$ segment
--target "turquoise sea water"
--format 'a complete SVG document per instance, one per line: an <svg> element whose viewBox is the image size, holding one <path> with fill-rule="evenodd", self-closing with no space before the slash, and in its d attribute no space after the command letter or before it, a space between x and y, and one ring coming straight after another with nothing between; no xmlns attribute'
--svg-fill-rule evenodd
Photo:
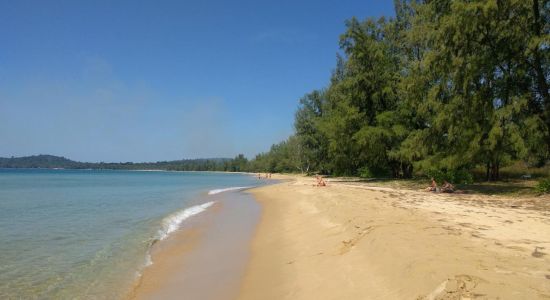
<svg viewBox="0 0 550 300"><path fill-rule="evenodd" d="M92 170L18 170L0 169L0 299L114 299L122 297L135 281L141 269L149 263L148 252L154 241L165 237L180 225L185 223L185 219L206 209L210 203L208 191L233 187L257 186L260 182L252 176L240 174L185 172L98 171Z"/></svg>

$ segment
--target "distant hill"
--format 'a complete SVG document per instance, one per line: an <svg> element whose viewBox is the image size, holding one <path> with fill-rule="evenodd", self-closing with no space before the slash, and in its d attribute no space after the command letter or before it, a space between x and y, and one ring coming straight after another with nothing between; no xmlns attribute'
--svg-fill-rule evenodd
<svg viewBox="0 0 550 300"><path fill-rule="evenodd" d="M70 160L64 157L55 156L51 155L36 155L34 156L20 157L4 158L0 158L0 167L3 168L77 168L81 167L82 163Z"/></svg>
<svg viewBox="0 0 550 300"><path fill-rule="evenodd" d="M0 168L41 168L52 169L56 168L73 169L102 169L125 170L166 170L189 171L239 171L236 167L234 159L226 158L192 159L188 159L169 161L134 163L133 162L107 163L103 162L97 163L80 162L71 160L64 157L49 155L36 155L32 156L4 158L0 158Z"/></svg>

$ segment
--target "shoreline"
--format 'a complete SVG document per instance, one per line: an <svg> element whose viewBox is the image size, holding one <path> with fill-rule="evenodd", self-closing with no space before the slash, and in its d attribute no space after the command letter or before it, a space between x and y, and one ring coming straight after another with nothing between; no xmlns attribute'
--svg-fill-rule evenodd
<svg viewBox="0 0 550 300"><path fill-rule="evenodd" d="M147 172L178 172L201 173L211 173L234 174L241 174L255 176L259 173L257 172L232 171L210 171L180 170L153 169L116 169L102 168L104 169L98 168L43 168L39 167L33 168L22 168L0 167L0 170L59 170L78 171L82 170L83 171L124 171Z"/></svg>
<svg viewBox="0 0 550 300"><path fill-rule="evenodd" d="M260 206L248 194L241 191L229 190L221 193L205 195L209 201L215 202L212 206L197 216L189 219L177 230L163 240L156 243L151 251L152 264L144 269L130 292L125 299L180 299L184 297L191 299L232 299L238 294L240 281L249 258L248 247L260 215Z"/></svg>
<svg viewBox="0 0 550 300"><path fill-rule="evenodd" d="M315 179L298 176L278 176L273 178L293 180L274 185L248 190L262 206L262 214L251 244L251 254L237 299L467 299L471 298L488 299L546 299L550 297L550 236L550 213L544 199L494 197L478 195L443 195L417 191L375 187L364 184L349 185L343 182L329 181L328 187L311 187Z"/></svg>

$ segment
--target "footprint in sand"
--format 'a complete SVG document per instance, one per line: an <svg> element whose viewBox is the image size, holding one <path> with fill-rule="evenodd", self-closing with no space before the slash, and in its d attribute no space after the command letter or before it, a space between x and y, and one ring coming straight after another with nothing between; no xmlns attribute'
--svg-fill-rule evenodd
<svg viewBox="0 0 550 300"><path fill-rule="evenodd" d="M350 251L364 236L375 228L374 226L368 226L359 232L351 239L342 241L342 246L340 249L339 254L342 255Z"/></svg>
<svg viewBox="0 0 550 300"><path fill-rule="evenodd" d="M431 293L424 297L419 297L419 299L428 300L456 299L468 299L474 296L473 291L478 285L480 282L486 282L482 279L474 276L462 274L463 275L457 275L453 278L450 278L444 281L434 289Z"/></svg>
<svg viewBox="0 0 550 300"><path fill-rule="evenodd" d="M546 255L547 255L547 254L541 251L538 250L540 249L544 249L544 247L535 247L534 251L530 254L534 257L537 258L541 258Z"/></svg>

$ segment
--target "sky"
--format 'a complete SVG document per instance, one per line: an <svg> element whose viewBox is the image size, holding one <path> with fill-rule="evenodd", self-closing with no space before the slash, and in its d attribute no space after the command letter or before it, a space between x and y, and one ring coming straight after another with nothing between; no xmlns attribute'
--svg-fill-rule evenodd
<svg viewBox="0 0 550 300"><path fill-rule="evenodd" d="M353 16L362 19L393 15L393 0L287 1L181 1L52 1L0 0L0 157L51 154L88 162L157 161L190 158L233 157L241 152L250 159L293 134L293 118L300 98L307 93L326 86L335 65L339 38L345 29L345 21Z"/></svg>

